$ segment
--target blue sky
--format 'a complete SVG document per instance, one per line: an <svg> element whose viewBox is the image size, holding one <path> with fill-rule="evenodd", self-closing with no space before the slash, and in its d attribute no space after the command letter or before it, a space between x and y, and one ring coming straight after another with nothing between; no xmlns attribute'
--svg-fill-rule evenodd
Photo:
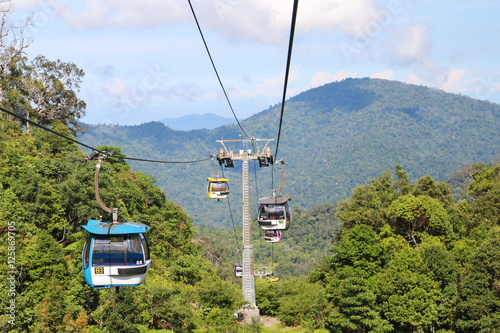
<svg viewBox="0 0 500 333"><path fill-rule="evenodd" d="M13 19L21 21L31 14L35 25L30 29L34 42L26 51L30 59L41 53L52 61L57 59L74 63L86 72L79 96L87 102L86 116L82 120L88 123L132 125L190 114L214 113L221 116L232 117L198 31L187 0L89 0L85 1L53 0L13 0ZM287 97L330 82L350 77L375 77L428 86L500 104L500 19L500 2L496 0L432 0L300 0ZM216 65L237 116L242 119L281 102L293 0L191 0Z"/></svg>

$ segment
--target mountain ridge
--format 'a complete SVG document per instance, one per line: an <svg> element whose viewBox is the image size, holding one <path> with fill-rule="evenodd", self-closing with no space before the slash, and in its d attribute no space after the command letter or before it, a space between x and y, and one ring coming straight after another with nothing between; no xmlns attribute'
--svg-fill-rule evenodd
<svg viewBox="0 0 500 333"><path fill-rule="evenodd" d="M201 115L193 114L187 115L176 118L166 118L159 121L163 123L169 127L175 130L180 130L185 131L201 129L214 129L223 125L236 123L236 120L233 118L224 117L216 115L212 113L206 113Z"/></svg>
<svg viewBox="0 0 500 333"><path fill-rule="evenodd" d="M385 80L364 78L339 81L308 90L290 98L286 103L278 157L286 160L284 194L292 194L292 204L304 207L317 203L337 202L348 197L356 186L364 184L384 171L400 163L413 180L428 174L436 179L443 179L464 165L482 161L487 163L499 156L500 137L496 130L500 125L500 105L426 87ZM168 128L162 129L159 123L149 123L141 125L115 128L89 125L87 132L81 139L92 143L121 146L127 155L158 160L189 161L207 158L223 147L215 141L222 139L238 139L239 127L229 124L210 130L176 131ZM195 164L154 166L136 163L130 165L153 175L169 199L185 207L195 222L211 226L226 226L231 224L226 204L210 202L205 191L206 178L212 174L209 161ZM245 131L258 138L276 138L281 106L277 104L242 121ZM251 173L257 175L258 182L251 181L252 199L270 195L279 182L279 169L271 172L270 168L251 168ZM236 168L220 170L215 160L214 169L230 180L232 201L240 199L241 185L240 165L235 163ZM241 212L233 208L237 224ZM233 143L231 148L241 149L241 145ZM274 154L275 141L269 145Z"/></svg>

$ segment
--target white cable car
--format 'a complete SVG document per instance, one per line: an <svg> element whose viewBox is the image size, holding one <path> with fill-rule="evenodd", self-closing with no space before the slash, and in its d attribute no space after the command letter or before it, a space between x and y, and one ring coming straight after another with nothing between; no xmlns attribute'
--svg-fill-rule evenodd
<svg viewBox="0 0 500 333"><path fill-rule="evenodd" d="M290 201L290 195L286 195L284 196L266 197L259 200L258 222L262 230L266 231L271 230L271 231L286 230L290 227L292 216L288 201Z"/></svg>
<svg viewBox="0 0 500 333"><path fill-rule="evenodd" d="M82 256L84 276L87 283L91 288L98 289L125 286L137 286L143 282L151 265L148 245L144 233L148 231L151 227L138 223L129 222L121 223L101 222L94 220L90 220L87 225L81 226L90 233L83 250Z"/></svg>
<svg viewBox="0 0 500 333"><path fill-rule="evenodd" d="M264 237L265 241L269 243L279 243L281 240L281 231L279 230L266 230Z"/></svg>
<svg viewBox="0 0 500 333"><path fill-rule="evenodd" d="M226 199L229 193L229 189L228 180L224 178L207 178L208 182L207 192L210 199Z"/></svg>
<svg viewBox="0 0 500 333"><path fill-rule="evenodd" d="M242 277L243 275L243 268L241 264L234 263L235 267L234 269L234 273L235 277Z"/></svg>

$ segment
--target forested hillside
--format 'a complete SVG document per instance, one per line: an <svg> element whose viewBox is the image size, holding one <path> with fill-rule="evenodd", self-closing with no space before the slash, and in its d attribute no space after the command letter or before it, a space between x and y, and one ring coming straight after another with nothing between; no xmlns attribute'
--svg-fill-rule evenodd
<svg viewBox="0 0 500 333"><path fill-rule="evenodd" d="M261 323L238 323L233 313L244 305L240 280L233 275L233 265L241 260L240 228L222 228L241 221L241 165L232 170L214 165L216 172L230 179L231 201L208 200L205 189L207 176L212 175L209 154L219 152L218 139L237 139L240 128L230 125L211 130L175 131L158 122L135 126L89 125L87 132L79 121L85 113L86 104L76 94L85 73L74 64L39 56L31 60L23 56L26 47L24 27L9 25L4 14L0 39L0 280L0 325L2 332L119 332L266 332ZM383 80L349 79L313 89L289 99L285 111L279 156L286 159L284 192L292 195L294 221L279 244L266 244L255 222L253 229L256 271L272 271L272 278L256 279L256 301L262 315L276 316L283 325L294 326L295 332L353 332L441 333L498 332L500 328L500 222L499 105L418 86ZM91 151L81 151L71 139L75 136L99 149L113 152L100 169L100 197L108 207L119 207L119 221L141 222L152 228L147 234L153 264L141 286L99 290L91 289L85 282L82 269L82 251L87 235L80 226L93 219L111 220L111 216L100 210L95 198L94 177L96 162L85 158ZM275 138L278 127L279 108L278 104L242 122L245 129L254 137ZM252 201L271 194L280 181L278 169L251 167ZM133 157L190 163L134 163L132 167L118 157L124 153Z"/></svg>
<svg viewBox="0 0 500 333"><path fill-rule="evenodd" d="M232 285L219 278L210 262L202 256L202 247L192 242L193 231L190 219L179 206L167 201L160 189L154 186L152 178L110 158L105 161L100 174L101 199L110 207L119 207L119 221L134 221L149 225L151 230L148 235L153 265L144 284L135 288L121 288L119 295L113 290L94 290L86 285L82 270L82 249L87 235L80 226L101 215L94 195L94 181L95 161L85 161L85 155L75 145L44 131L33 129L28 134L17 123L0 118L0 213L1 240L0 245L0 277L3 282L0 286L0 326L3 332L141 332L165 329L188 332L196 328L211 327L215 329L235 324L233 313L243 302L238 285ZM72 135L65 126L56 122L51 128L66 135ZM111 220L109 214L103 216L105 220ZM119 148L105 147L110 148L119 154Z"/></svg>
<svg viewBox="0 0 500 333"><path fill-rule="evenodd" d="M283 158L289 163L285 168L285 184L283 192L292 196L292 205L306 208L316 203L337 202L348 197L354 188L397 164L402 165L412 181L426 175L439 179L444 179L463 166L479 162L488 162L499 156L500 105L490 103L425 87L384 80L367 79L348 79L309 90L289 99L286 103L278 159ZM212 130L201 130L184 132L171 130L158 122L134 126L87 126L87 133L79 138L94 145L108 144L121 147L126 154L146 158L179 161L203 159L223 147L215 140L226 139L237 139L241 129L232 124ZM136 162L131 165L153 175L170 200L182 205L193 218L193 223L216 227L229 226L231 222L227 204L210 202L205 193L206 178L212 175L209 161L192 164L180 164L154 165ZM276 105L243 121L242 125L247 134L259 138L277 138L280 106ZM252 198L270 195L272 189L270 168L251 167L252 181ZM236 169L224 169L224 175L230 179L232 207L241 199L241 167L236 163ZM274 171L274 188L279 187L279 169ZM238 224L241 219L240 208L233 210ZM233 144L232 149L243 149L241 145ZM276 142L271 142L272 152Z"/></svg>
<svg viewBox="0 0 500 333"><path fill-rule="evenodd" d="M293 227L283 233L281 243L267 243L264 239L264 233L255 222L252 231L253 235L254 257L255 267L264 268L268 271L272 270L273 278L287 279L291 277L300 277L308 273L319 265L322 258L327 254L339 225L338 219L335 215L336 207L329 202L321 206L315 205L309 209L297 208L293 209ZM203 246L204 255L217 267L218 274L224 277L228 277L233 273L234 263L241 263L242 228L237 226L236 231L229 229L213 229L198 227L196 238Z"/></svg>
<svg viewBox="0 0 500 333"><path fill-rule="evenodd" d="M330 204L304 209L294 208L295 224L273 248L257 239L258 231L254 229L257 265L274 267L273 277L281 278L277 283L256 279L257 304L262 314L277 316L285 326L300 325L303 331L325 328L332 332L494 332L499 325L497 254L500 250L499 239L500 165L475 164L469 167L468 201L455 202L449 185L426 175L411 183L405 170L399 165L392 171L386 171L366 185L355 188L351 196L336 206ZM262 330L259 324L239 326L231 313L243 303L238 280L232 276L232 262L238 259L236 240L222 230L208 231L204 229L194 239L190 220L180 207L168 201L151 178L112 158L105 161L101 176L102 199L110 205L120 207L121 220L144 222L152 227L149 236L153 265L144 284L135 288L123 288L118 295L112 290L92 290L85 284L81 267L81 253L85 237L80 225L100 214L94 197L93 184L94 161L84 161L85 154L65 140L40 130L22 131L19 124L1 119L0 178L0 226L3 230L0 251L3 257L1 278L9 283L1 285L1 328L8 332L144 332L165 329L186 332L197 330L236 332ZM55 121L51 128L67 135L71 135L65 126ZM15 306L15 320L8 314L13 299ZM119 155L120 148L102 147L113 150ZM326 248L334 241L329 253Z"/></svg>
<svg viewBox="0 0 500 333"><path fill-rule="evenodd" d="M334 240L330 255L324 257L322 264L305 279L291 279L277 285L257 283L257 303L262 313L275 315L288 325L301 325L310 329L325 327L331 332L455 332L459 333L480 332L497 332L500 325L498 285L500 281L498 254L500 250L500 164L490 166L482 164L473 165L472 180L468 188L472 201L454 201L449 186L428 176L421 177L413 183L409 182L406 172L399 166L392 172L386 171L368 184L357 187L347 200L340 202L336 214L343 225Z"/></svg>

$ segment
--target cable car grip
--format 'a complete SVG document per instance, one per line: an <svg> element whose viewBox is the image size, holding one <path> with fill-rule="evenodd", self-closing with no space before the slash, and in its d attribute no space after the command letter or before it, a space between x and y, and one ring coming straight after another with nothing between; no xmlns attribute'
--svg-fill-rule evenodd
<svg viewBox="0 0 500 333"><path fill-rule="evenodd" d="M273 197L275 197L277 192L278 192L283 188L284 182L284 172L282 166L287 164L284 160L283 158L275 162L275 164L279 165L280 170L281 174L281 184L280 188L275 190L273 188Z"/></svg>
<svg viewBox="0 0 500 333"><path fill-rule="evenodd" d="M103 160L107 158L109 156L106 154L101 155L103 156L98 156L98 153L99 152L93 151L95 152L90 156L89 155L89 159L97 159L96 170L94 174L94 178L95 192L96 200L98 204L101 209L108 213L112 213L113 222L111 223L116 223L118 219L118 208L115 208L111 209L104 205L100 198L99 185L99 174L101 166ZM91 156L95 154L94 153L97 153L97 155L95 156Z"/></svg>

